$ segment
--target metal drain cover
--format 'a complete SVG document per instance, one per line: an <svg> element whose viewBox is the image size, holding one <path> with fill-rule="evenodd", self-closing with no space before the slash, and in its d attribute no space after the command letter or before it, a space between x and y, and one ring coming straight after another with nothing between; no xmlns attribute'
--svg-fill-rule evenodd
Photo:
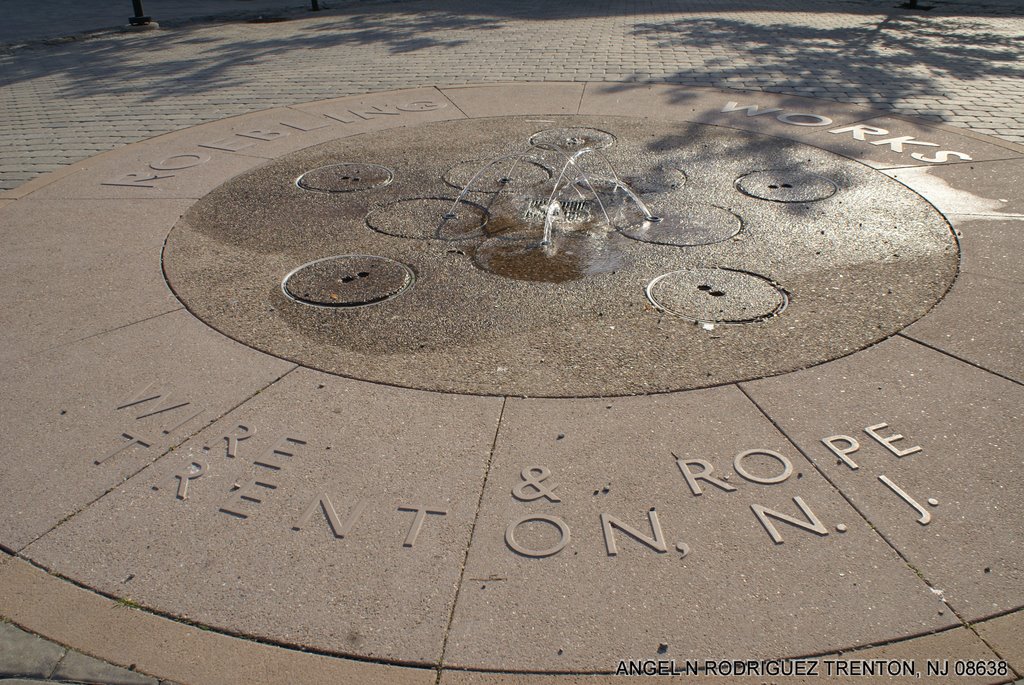
<svg viewBox="0 0 1024 685"><path fill-rule="evenodd" d="M743 226L740 217L726 209L714 205L700 203L684 204L668 202L661 203L651 201L656 208L654 212L660 220L656 222L640 221L621 230L624 235L643 242L684 247L706 245L721 242L738 234Z"/></svg>
<svg viewBox="0 0 1024 685"><path fill-rule="evenodd" d="M491 163L491 160L476 160L461 162L450 169L443 177L444 182L461 191L472 183L468 190L472 192L482 192L493 193L509 188L520 189L534 186L547 182L552 178L548 169L534 161L509 159Z"/></svg>
<svg viewBox="0 0 1024 685"><path fill-rule="evenodd" d="M765 200L787 203L813 202L829 198L837 192L837 185L829 179L821 175L797 169L779 169L754 172L740 177L736 182L737 188L746 195Z"/></svg>
<svg viewBox="0 0 1024 685"><path fill-rule="evenodd" d="M422 239L460 240L482 237L488 218L487 210L480 205L464 200L457 202L454 198L415 198L399 200L379 207L367 214L366 223L373 230L396 237Z"/></svg>
<svg viewBox="0 0 1024 685"><path fill-rule="evenodd" d="M602 149L610 147L615 143L616 137L608 132L597 129L580 127L547 129L534 134L530 139L530 144L540 146L554 146L567 152L575 152L584 148Z"/></svg>
<svg viewBox="0 0 1024 685"><path fill-rule="evenodd" d="M397 296L411 285L414 279L413 272L405 265L385 257L362 255L340 255L317 260L300 266L285 277L282 287L288 297L304 304L322 307L356 307L379 303Z"/></svg>
<svg viewBox="0 0 1024 685"><path fill-rule="evenodd" d="M661 275L650 282L646 289L648 298L657 308L672 314L701 323L750 323L764 320L781 312L789 301L785 291L763 276L745 272L718 268L696 268L676 271Z"/></svg>
<svg viewBox="0 0 1024 685"><path fill-rule="evenodd" d="M356 163L339 163L318 168L305 173L297 179L296 184L301 188L312 191L338 193L358 191L384 187L390 184L393 179L393 174L390 169L376 164Z"/></svg>

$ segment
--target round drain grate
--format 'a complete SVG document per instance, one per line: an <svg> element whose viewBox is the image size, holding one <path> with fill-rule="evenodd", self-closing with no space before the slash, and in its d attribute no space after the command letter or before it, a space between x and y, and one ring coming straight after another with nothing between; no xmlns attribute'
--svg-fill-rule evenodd
<svg viewBox="0 0 1024 685"><path fill-rule="evenodd" d="M646 289L648 299L661 310L696 322L730 324L751 323L767 319L781 312L789 301L785 291L763 276L745 272L721 268L697 268L676 271L661 275L651 281Z"/></svg>
<svg viewBox="0 0 1024 685"><path fill-rule="evenodd" d="M397 296L409 287L414 279L413 272L405 265L385 257L362 255L340 255L317 260L303 265L289 273L283 281L282 288L286 296L303 304L322 307L356 307L379 303Z"/></svg>
<svg viewBox="0 0 1024 685"><path fill-rule="evenodd" d="M534 134L529 141L531 145L540 146L553 146L567 152L572 153L586 148L601 149L611 147L616 141L615 135L598 129L579 127L563 128L548 129Z"/></svg>
<svg viewBox="0 0 1024 685"><path fill-rule="evenodd" d="M487 209L477 204L462 199L456 206L456 198L410 198L396 201L377 208L367 215L365 224L375 231L395 237L421 239L461 240L482 237L488 218Z"/></svg>
<svg viewBox="0 0 1024 685"><path fill-rule="evenodd" d="M391 170L380 165L361 163L339 163L318 168L305 173L297 179L296 184L306 190L322 192L337 193L358 191L384 187L390 184L393 179L393 174Z"/></svg>
<svg viewBox="0 0 1024 685"><path fill-rule="evenodd" d="M829 179L817 174L797 169L782 169L753 172L738 178L735 186L746 195L765 200L787 203L813 202L829 198L837 192L837 185Z"/></svg>
<svg viewBox="0 0 1024 685"><path fill-rule="evenodd" d="M644 198L659 221L640 221L621 230L623 234L636 240L649 243L684 247L706 245L720 242L735 236L741 231L742 223L740 217L726 209L710 204L683 204L670 201L659 202L657 196Z"/></svg>
<svg viewBox="0 0 1024 685"><path fill-rule="evenodd" d="M451 168L443 177L444 182L461 191L471 184L468 191L492 193L507 189L523 189L551 181L551 173L542 165L532 161L511 159L491 163L491 160L477 160L462 162Z"/></svg>

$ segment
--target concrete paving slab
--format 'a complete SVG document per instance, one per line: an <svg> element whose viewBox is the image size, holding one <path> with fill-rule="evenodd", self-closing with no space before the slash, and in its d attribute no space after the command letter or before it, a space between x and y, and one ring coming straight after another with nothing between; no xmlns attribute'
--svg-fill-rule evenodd
<svg viewBox="0 0 1024 685"><path fill-rule="evenodd" d="M933 591L970 622L1021 606L1020 580L1024 563L1024 548L1015 543L1022 531L1021 491L1012 486L1022 475L1016 447L1020 440L1023 387L898 336L859 354L812 370L744 384L744 389L801 450L929 584Z"/></svg>
<svg viewBox="0 0 1024 685"><path fill-rule="evenodd" d="M116 155L105 155L76 164L77 171L40 187L32 193L33 199L119 199L128 200L163 199L198 199L224 181L265 161L260 158L184 145L172 138L168 140L157 139L132 145L122 150Z"/></svg>
<svg viewBox="0 0 1024 685"><path fill-rule="evenodd" d="M579 107L580 115L595 115L641 117L655 116L659 119L674 121L693 121L702 114L720 107L719 102L728 96L728 91L662 84L618 83L587 83Z"/></svg>
<svg viewBox="0 0 1024 685"><path fill-rule="evenodd" d="M9 549L18 550L155 459L176 444L286 373L294 365L259 354L219 335L181 310L22 360L9 362L3 370L0 410L9 429L0 462L0 477L6 494L0 501L0 544Z"/></svg>
<svg viewBox="0 0 1024 685"><path fill-rule="evenodd" d="M0 191L0 198L13 199L20 199L51 183L81 171L83 167L78 164L71 164L50 172L42 174L14 188Z"/></svg>
<svg viewBox="0 0 1024 685"><path fill-rule="evenodd" d="M751 675L749 666L740 664L738 671L732 655L701 655L691 660L655 658L640 666L642 672L656 677L658 682L699 685L717 681L748 685L763 685L767 682L778 682L795 685L810 685L824 681L844 685L881 682L905 684L936 681L955 683L990 684L1007 682L1007 675L999 675L1000 670L1012 676L1012 670L1001 667L999 657L968 628L956 628L883 646L806 658L788 665L790 675L781 676L762 672L767 668L784 668L783 664L758 664L762 675ZM623 675L557 675L477 673L445 669L439 685L517 685L527 683L541 685L599 685L622 682ZM994 675L964 676L956 674L957 663L971 662L976 667L982 665ZM902 675L889 676L888 668L893 668ZM868 674L870 667L876 669L873 676ZM945 669L947 676L938 676Z"/></svg>
<svg viewBox="0 0 1024 685"><path fill-rule="evenodd" d="M614 672L618 659L709 657L727 652L734 658L777 658L824 652L953 626L956 618L829 484L808 465L736 387L725 387L682 394L610 400L508 400L447 644L445 666L492 670L582 672Z"/></svg>
<svg viewBox="0 0 1024 685"><path fill-rule="evenodd" d="M118 667L75 651L68 651L52 675L52 679L91 683L102 683L106 685L158 685L158 679L123 668Z"/></svg>
<svg viewBox="0 0 1024 685"><path fill-rule="evenodd" d="M219 120L173 132L151 139L147 143L157 141L168 144L178 144L183 153L191 152L213 154L222 153L250 157L271 158L321 142L353 134L359 127L335 119L302 111L291 107L277 107Z"/></svg>
<svg viewBox="0 0 1024 685"><path fill-rule="evenodd" d="M883 169L912 166L931 166L968 161L1019 159L1023 154L1018 150L1001 146L997 139L990 138L986 140L961 135L946 128L931 127L904 119L881 116L846 125L817 128L800 138L803 141L846 156L878 169Z"/></svg>
<svg viewBox="0 0 1024 685"><path fill-rule="evenodd" d="M383 128L412 125L450 116L462 116L434 87L332 99L324 112L314 111L318 102L268 109L223 119L165 134L135 145L160 144L166 148L176 144L183 156L172 158L178 164L164 165L159 158L165 152L154 153L149 161L157 166L182 166L190 162L189 154L223 154L271 159L315 144Z"/></svg>
<svg viewBox="0 0 1024 685"><path fill-rule="evenodd" d="M78 650L145 674L160 674L165 680L200 685L249 685L256 682L299 682L314 685L331 685L339 682L392 683L399 685L427 685L436 681L436 670L414 669L334 658L277 647L206 630L134 609L50 575L22 560L7 557L7 563L0 563L0 613L16 622L64 643L73 644Z"/></svg>
<svg viewBox="0 0 1024 685"><path fill-rule="evenodd" d="M464 114L437 88L429 87L384 92L325 100L295 105L291 109L339 122L345 126L345 130L355 133L364 133L402 126L412 126L435 121L464 118Z"/></svg>
<svg viewBox="0 0 1024 685"><path fill-rule="evenodd" d="M998 161L957 163L938 166L891 169L884 172L922 195L945 214L981 215L999 218L1010 216L1024 217L1024 200L1019 191L1024 179L1024 159Z"/></svg>
<svg viewBox="0 0 1024 685"><path fill-rule="evenodd" d="M0 238L6 247L0 255L0 294L5 302L6 316L20 323L16 326L4 326L0 333L0 360L9 360L48 348L64 344L177 309L182 306L166 286L158 259L166 234L192 202L181 200L153 201L127 204L108 200L59 200L41 201L25 199L0 209Z"/></svg>
<svg viewBox="0 0 1024 685"><path fill-rule="evenodd" d="M500 399L417 393L342 379L303 369L293 372L25 551L37 563L93 587L179 618L288 645L399 662L429 664L438 662L502 403ZM242 435L235 446L223 436Z"/></svg>
<svg viewBox="0 0 1024 685"><path fill-rule="evenodd" d="M524 114L577 114L585 83L558 83L546 82L542 83L517 84L513 83L463 86L440 88L441 92L469 117L485 117Z"/></svg>
<svg viewBox="0 0 1024 685"><path fill-rule="evenodd" d="M960 235L961 257L960 269L962 274L973 274L1017 282L1024 282L1024 269L1021 269L1020 256L1024 250L1024 216L1006 219L991 216L961 215L953 215L949 218Z"/></svg>
<svg viewBox="0 0 1024 685"><path fill-rule="evenodd" d="M1020 306L1020 291L1016 282L986 276L964 273L958 279L951 291L927 316L903 331L906 336L1019 382L1024 382L1024 313Z"/></svg>
<svg viewBox="0 0 1024 685"><path fill-rule="evenodd" d="M975 632L968 628L959 627L953 629L890 644L822 657L823 661L833 659L847 662L847 673L860 662L880 662L901 665L909 661L914 665L915 675L904 677L886 678L884 682L900 682L909 683L913 680L929 682L986 683L1003 683L1016 676L1010 664L1004 662ZM851 684L864 681L864 676L852 675L838 677L838 681ZM840 667L837 663L832 672L837 672Z"/></svg>
<svg viewBox="0 0 1024 685"><path fill-rule="evenodd" d="M1016 612L975 624L973 628L1003 659L1007 660L1018 675L1024 674L1024 613Z"/></svg>
<svg viewBox="0 0 1024 685"><path fill-rule="evenodd" d="M857 105L820 105L802 98L706 89L587 84L584 105L716 131L747 140L789 138L826 147L840 137L896 160L873 159L917 193L874 171L841 159L827 169L854 169L833 184L840 207L802 241L779 239L765 227L796 231L821 214L735 180L716 190L710 176L774 157L753 144L716 146L680 186L662 172L654 183L702 197L734 193L745 210L763 203L763 216L743 211L740 241L670 248L694 268L709 264L809 279L806 261L793 258L793 245L811 249L821 288L795 287L776 349L801 354L826 342L850 352L885 337L928 310L954 277L956 248L946 222L921 195L949 216L964 246L959 284L906 336L949 336L951 353L993 369L992 374L900 336L825 366L743 385L770 388L774 426L735 386L642 398L544 401L462 397L375 386L294 367L229 342L182 311L165 315L34 355L0 369L5 391L0 405L14 445L0 459L0 544L122 601L115 604L10 557L0 558L0 614L96 657L175 681L435 682L439 662L459 668L556 671L564 681L596 682L581 671L614 671L618 658L734 657L725 650L775 657L825 652L898 639L894 644L839 654L992 659L994 655L969 630L948 628L1020 606L1020 497L1008 486L1020 478L1013 454L1021 403L1019 314L1009 298L1017 283L1020 147L889 116L886 134L863 128L830 133L872 113ZM140 274L159 274L159 262L143 263L168 224L145 224L147 208L190 203L130 200L149 180L131 176L123 197L75 202L96 170L131 164L202 194L233 173L229 164L256 163L342 136L399 147L438 128L490 124L440 121L521 109L551 120L580 99L581 84L545 83L416 89L268 110L177 132L89 160L0 198L0 214L30 211L9 240L18 263L88 261L109 291L137 211ZM569 331L561 349L594 355L593 374L631 374L633 360L660 353L669 369L690 363L716 383L768 374L734 375L751 350L773 356L758 339L711 364L703 346L627 346L625 362L594 353L590 336ZM907 276L894 291L872 290L869 316L855 321L825 295L876 282L862 270L834 276L836 244L847 236L856 238L857 269L871 271L905 259ZM946 241L936 268L922 260L922 240L894 233L911 215L891 202L890 186L925 209ZM333 232L279 245L287 230L257 240L244 220L238 224L253 253L277 248L292 258L343 244ZM103 306L94 286L56 323L118 322L118 306ZM209 235L212 284L252 255ZM96 252L73 252L75 221L93 224L123 214L124 230L86 241ZM329 653L318 657L227 636L132 609L140 604L226 632ZM446 390L413 353L382 356L382 369L417 369L428 388ZM455 311L489 312L503 325L511 308L476 302L437 311L442 328ZM249 187L255 203L234 218L278 211L284 226L298 217ZM814 291L825 311L841 311L835 326L815 326L801 313ZM708 330L689 325L718 349L736 344L726 324ZM791 424L804 431L796 440L828 478L823 478L776 429ZM213 309L244 308L253 290L211 299ZM61 278L37 267L24 277L41 293ZM644 144L628 126L618 137L644 160ZM458 248L438 262L445 279L457 274ZM153 278L137 288L143 309L162 283ZM528 395L551 386L550 365L538 371ZM403 668L337 658L337 653L423 667ZM65 221L58 248L37 237ZM35 217L30 208L66 208L67 217ZM1009 620L996 637L1011 642L1020 627ZM252 324L236 337L256 340L268 330ZM843 452L842 434L859 438L858 451ZM491 441L503 410L497 450L490 464ZM469 272L494 274L481 256ZM996 324L972 337L971 321ZM326 328L312 345L336 344ZM684 123L705 114L717 127ZM338 216L324 209L324 225L336 227ZM554 289L533 283L534 299ZM869 342L850 344L849 328Z"/></svg>
<svg viewBox="0 0 1024 685"><path fill-rule="evenodd" d="M12 624L0 621L0 675L13 676L30 676L44 678L49 677L67 650L62 647L23 630Z"/></svg>
<svg viewBox="0 0 1024 685"><path fill-rule="evenodd" d="M952 123L939 123L934 116L926 120L920 116L906 115L889 112L888 116L894 119L906 121L917 124L922 124L934 129L945 130L953 134L975 139L984 142L996 142L999 146L1015 152L1024 153L1024 146L1019 138L1006 135L992 135L990 130L985 132L986 126L974 126ZM1008 118L1012 119L1012 114L1007 117L1001 114L996 114L997 118L1004 119Z"/></svg>
<svg viewBox="0 0 1024 685"><path fill-rule="evenodd" d="M798 96L658 84L608 83L588 83L580 108L580 113L634 116L652 116L662 119L691 121L792 138L798 138L813 128L844 124L878 116L877 112L862 106L802 98Z"/></svg>

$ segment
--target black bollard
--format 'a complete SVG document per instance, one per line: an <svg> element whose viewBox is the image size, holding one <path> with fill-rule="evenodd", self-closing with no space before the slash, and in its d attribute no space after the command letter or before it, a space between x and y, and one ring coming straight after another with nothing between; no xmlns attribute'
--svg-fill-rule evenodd
<svg viewBox="0 0 1024 685"><path fill-rule="evenodd" d="M312 0L311 5L312 3L312 11L320 11L319 1L317 0Z"/></svg>
<svg viewBox="0 0 1024 685"><path fill-rule="evenodd" d="M132 0L134 16L129 18L129 24L135 26L140 26L148 24L152 21L151 17L145 16L141 0Z"/></svg>

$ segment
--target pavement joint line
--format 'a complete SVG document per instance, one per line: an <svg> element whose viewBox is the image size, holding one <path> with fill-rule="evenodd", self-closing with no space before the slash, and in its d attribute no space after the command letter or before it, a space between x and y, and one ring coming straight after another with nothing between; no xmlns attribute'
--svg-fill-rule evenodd
<svg viewBox="0 0 1024 685"><path fill-rule="evenodd" d="M451 104L464 118L468 119L472 118L467 115L467 114L454 100L450 98L438 87L434 86L433 88L439 96Z"/></svg>
<svg viewBox="0 0 1024 685"><path fill-rule="evenodd" d="M122 480L109 488L95 498L64 517L47 530L20 547L17 551L17 556L33 563L28 557L23 557L21 553L30 546L40 541L55 530L123 486L149 468L187 442L234 411L240 408L256 396L279 382L301 366L295 364L281 375L253 392L242 400L187 434L164 451L128 475L124 476ZM48 569L44 569L53 575L59 575L53 573Z"/></svg>
<svg viewBox="0 0 1024 685"><path fill-rule="evenodd" d="M495 432L484 473L472 525L471 527L461 565L455 595L452 601L452 606L444 632L441 649L436 668L437 674L434 685L439 685L442 677L448 642L464 580L466 568L482 506L491 469L496 451L505 410L509 398L504 396L501 406L495 428Z"/></svg>
<svg viewBox="0 0 1024 685"><path fill-rule="evenodd" d="M151 677L161 682L164 680L156 675L124 666L95 655L76 649L72 646L33 630L31 626L19 622L1 613L0 620L8 623L29 634L53 644L58 645L66 650L65 655L73 650L112 665ZM46 568L30 559L16 553L4 557L0 565L4 565L15 559L27 564L39 572L44 573L66 583L110 600L117 603L120 598L106 594ZM170 619L182 624L204 628L196 624L190 624L187 620L168 616L163 616L146 608L126 605L122 600L119 605L146 613ZM52 682L50 678L56 671L64 657L62 656L48 678L37 682ZM3 682L4 675L0 675L0 683Z"/></svg>
<svg viewBox="0 0 1024 685"><path fill-rule="evenodd" d="M885 533L873 523L868 515L859 508L855 503L824 471L809 455L786 431L753 397L743 386L746 382L734 384L740 391L772 425L805 459L819 474L850 506L864 521L873 532L893 551L930 591L936 594L940 600L956 617L965 628L969 625L962 615L952 606L940 592L936 592L936 585L929 580L921 570L915 566Z"/></svg>
<svg viewBox="0 0 1024 685"><path fill-rule="evenodd" d="M978 363L966 359L946 350L944 350L921 340L904 331L900 331L896 335L918 344L980 370L1008 381L1017 385L1024 386L1024 382L988 368ZM1016 283L1014 280L1009 282Z"/></svg>
<svg viewBox="0 0 1024 685"><path fill-rule="evenodd" d="M800 661L825 657L854 655L866 651L913 641L922 638L946 633L971 627L968 623L964 625L953 625L943 628L890 639L861 644L851 648L839 648L779 658L789 661ZM498 670L467 667L443 667L442 671L449 672L516 675L561 676L602 676L615 675L614 671L528 670ZM1023 611L1017 608L989 618L995 618ZM707 669L701 665L699 672L707 675ZM1014 681L1008 680L998 684L1009 683ZM1010 667L1011 672L1016 673L1014 669ZM1022 677L1015 674L1015 679Z"/></svg>
<svg viewBox="0 0 1024 685"><path fill-rule="evenodd" d="M985 619L967 623L966 628L972 632L980 641L998 657L1006 663L1009 669L1014 675L1014 679L1005 682L1013 682L1024 677L1024 672L1020 671L1014 667L1012 660L1007 658L977 630L976 625L1004 616L1012 614L1020 609L1001 612L984 618Z"/></svg>
<svg viewBox="0 0 1024 685"><path fill-rule="evenodd" d="M436 665L429 663L382 659L332 651L258 637L241 632L212 626L139 604L125 598L97 589L75 579L48 568L32 559L17 553L5 557L0 565L14 559L24 563L38 571L82 590L111 601L116 606L182 625L196 628L202 631L228 637L250 643L306 654L342 660L374 664L426 671L436 670ZM0 614L0 619L51 642L62 644L44 635L35 633L28 627ZM160 676L142 671L135 671L155 678L163 682ZM103 657L87 653L87 655L106 661ZM114 663L123 668L129 667Z"/></svg>
<svg viewBox="0 0 1024 685"><path fill-rule="evenodd" d="M985 160L965 160L953 161L935 164L923 165L905 165L889 167L874 167L880 171L894 171L910 169L935 168L950 167L966 165L991 164L1012 161L1018 161L1024 158L1024 154L1020 154L1013 157Z"/></svg>
<svg viewBox="0 0 1024 685"><path fill-rule="evenodd" d="M186 309L183 305L166 311L101 331L70 341L38 350L17 358L15 361L18 362L34 358L47 353L75 345L91 339L112 333L168 315Z"/></svg>
<svg viewBox="0 0 1024 685"><path fill-rule="evenodd" d="M1024 281L1003 277L990 275L984 272L964 271L960 273L971 275L978 278L1003 282L1008 284L1021 285Z"/></svg>
<svg viewBox="0 0 1024 685"><path fill-rule="evenodd" d="M71 651L71 649L66 646L62 646L64 651L60 658L55 662L51 671L47 675L47 679L53 679L54 674L59 670L61 664ZM37 636L43 639L47 639L45 637L37 635Z"/></svg>

